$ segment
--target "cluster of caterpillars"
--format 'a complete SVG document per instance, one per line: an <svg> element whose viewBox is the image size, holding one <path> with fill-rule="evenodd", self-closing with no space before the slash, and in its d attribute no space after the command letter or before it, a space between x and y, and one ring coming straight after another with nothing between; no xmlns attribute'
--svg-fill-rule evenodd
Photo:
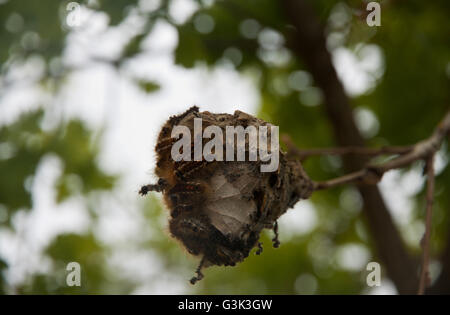
<svg viewBox="0 0 450 315"><path fill-rule="evenodd" d="M174 161L171 156L171 147L177 139L171 137L172 127L179 125L185 126L192 130L194 118L202 118L204 128L211 125L218 126L223 129L227 126L255 126L268 125L268 123L253 116L239 111L232 114L215 114L208 112L200 112L195 105L182 114L170 118L161 129L156 146L157 160L155 172L159 179L157 183L143 186L139 192L143 196L150 191L162 192L166 204L170 211L169 228L171 235L182 243L190 254L202 257L195 276L190 280L192 284L203 278L202 269L212 265L233 266L247 257L253 247L257 247L257 254L262 253L262 245L259 241L260 232L265 228L274 229L273 246L279 247L277 219L299 200L308 198L312 191L312 183L303 170L299 161L289 160L281 151L278 171L263 173L259 167L261 161L216 161L208 162L204 159L200 161Z"/></svg>

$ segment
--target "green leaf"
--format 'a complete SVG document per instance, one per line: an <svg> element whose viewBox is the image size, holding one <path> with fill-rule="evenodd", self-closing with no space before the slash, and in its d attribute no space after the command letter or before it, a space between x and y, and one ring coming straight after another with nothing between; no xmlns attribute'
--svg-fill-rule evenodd
<svg viewBox="0 0 450 315"><path fill-rule="evenodd" d="M138 86L145 92L149 94L150 93L158 91L161 87L160 86L157 82L153 81L143 80L138 80Z"/></svg>

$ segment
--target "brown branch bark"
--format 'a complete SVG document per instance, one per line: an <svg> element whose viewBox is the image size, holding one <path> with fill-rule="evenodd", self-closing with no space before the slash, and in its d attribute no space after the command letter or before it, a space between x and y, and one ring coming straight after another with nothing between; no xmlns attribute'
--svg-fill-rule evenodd
<svg viewBox="0 0 450 315"><path fill-rule="evenodd" d="M384 173L390 170L407 166L418 160L425 160L426 164L427 182L425 232L421 244L423 248L421 270L419 280L418 294L423 295L430 283L429 273L430 247L430 240L432 228L432 208L434 197L435 176L433 163L435 154L440 147L446 136L450 134L450 109L430 137L414 145L406 147L393 147L395 150L387 150L393 153L402 153L403 155L385 163L378 165L370 165L361 170L333 179L322 182L314 182L314 190L321 190L336 186L354 182L358 183L375 184L380 181ZM292 143L289 137L287 136L283 137L289 148L289 152L299 158L307 157L312 151L314 155L319 154L352 154L356 153L372 155L384 153L386 149L380 148L379 150L371 148L367 151L362 148L357 147L337 148L309 150L305 150L306 154ZM448 270L450 247L450 243L448 243L447 253L443 255L444 269L436 285L426 293L437 293L448 292L450 287ZM441 277L445 281L440 281Z"/></svg>
<svg viewBox="0 0 450 315"><path fill-rule="evenodd" d="M294 53L305 62L318 86L323 90L325 101L325 111L332 125L339 146L364 146L363 139L355 124L348 98L332 64L330 55L327 49L323 29L307 1L303 0L283 0L283 5L288 19L294 28L288 43ZM364 212L368 220L368 224L380 258L386 267L389 276L395 284L399 293L403 294L416 292L418 282L416 275L417 265L407 252L397 229L377 187L373 185L359 185L358 189L364 201ZM355 171L364 167L367 159L348 155L343 158L345 168L349 171Z"/></svg>
<svg viewBox="0 0 450 315"><path fill-rule="evenodd" d="M374 184L381 180L384 173L390 170L404 167L409 165L413 162L419 160L426 160L427 164L429 158L434 155L439 148L447 134L450 132L450 110L429 138L409 147L409 151L398 157L385 163L378 165L369 165L358 171L337 178L322 182L315 182L315 190L320 190L352 182L356 182L370 184ZM303 156L301 150L296 149L300 156Z"/></svg>
<svg viewBox="0 0 450 315"><path fill-rule="evenodd" d="M288 135L282 135L282 141L287 145L288 149L288 155L297 157L301 162L312 156L325 155L361 155L366 156L373 157L386 154L404 154L410 152L413 148L413 146L385 146L378 148L374 148L354 146L339 147L329 148L324 148L302 149L297 148Z"/></svg>

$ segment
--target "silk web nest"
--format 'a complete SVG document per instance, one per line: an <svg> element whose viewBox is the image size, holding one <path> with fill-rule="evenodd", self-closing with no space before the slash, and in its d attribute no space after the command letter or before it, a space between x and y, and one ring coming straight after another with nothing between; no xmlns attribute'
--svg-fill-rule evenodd
<svg viewBox="0 0 450 315"><path fill-rule="evenodd" d="M270 229L274 230L273 247L279 247L277 219L300 200L308 198L313 190L313 184L304 171L299 161L289 159L280 149L278 169L273 172L261 172L260 167L262 162L259 157L256 161L206 161L203 157L201 161L193 160L176 162L171 156L172 145L178 140L171 137L173 126L186 126L194 135L194 118L202 118L202 131L207 127L213 125L221 128L225 136L226 126L255 126L258 130L259 126L270 126L270 124L251 115L238 111L233 114L216 114L205 111L201 112L195 105L182 114L170 117L160 131L155 149L157 156L155 173L159 178L157 183L143 186L139 192L143 196L150 191L162 192L165 203L170 212L169 229L171 236L180 241L190 254L199 256L201 260L194 277L190 280L192 284L203 278L202 269L214 265L233 266L246 258L254 247L258 247L256 254L261 254L262 246L259 240L262 229ZM246 137L246 156L248 153L248 137ZM190 145L194 148L194 136ZM209 139L201 140L206 143Z"/></svg>

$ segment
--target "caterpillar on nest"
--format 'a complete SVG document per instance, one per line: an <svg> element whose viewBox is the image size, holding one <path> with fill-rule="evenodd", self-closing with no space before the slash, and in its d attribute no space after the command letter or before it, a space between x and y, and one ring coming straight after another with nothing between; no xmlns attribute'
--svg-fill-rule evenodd
<svg viewBox="0 0 450 315"><path fill-rule="evenodd" d="M225 134L227 126L253 126L257 128L271 126L267 122L240 111L230 114L216 114L205 111L201 113L195 105L182 114L170 117L160 131L155 149L157 156L155 173L159 178L158 183L142 186L138 194L145 195L150 191L162 192L165 203L170 211L169 228L171 235L182 243L190 254L202 257L195 276L189 281L194 284L203 278L202 269L214 265L233 266L246 258L253 247L258 247L257 254L262 253L262 245L259 241L261 231L265 228L274 230L273 247L279 247L277 219L298 201L309 197L313 190L313 184L304 171L299 161L289 160L283 152L279 151L279 159L278 168L272 172L262 172L260 168L263 162L261 158L245 160L231 161L192 158L175 161L172 157L172 148L177 140L171 136L174 126L186 126L191 134L195 134L195 119L202 118L202 132L209 126L218 126ZM249 134L245 141L245 156L250 157ZM220 139L223 149L227 149L227 143ZM194 138L189 144L194 148ZM201 144L206 141L201 137Z"/></svg>

